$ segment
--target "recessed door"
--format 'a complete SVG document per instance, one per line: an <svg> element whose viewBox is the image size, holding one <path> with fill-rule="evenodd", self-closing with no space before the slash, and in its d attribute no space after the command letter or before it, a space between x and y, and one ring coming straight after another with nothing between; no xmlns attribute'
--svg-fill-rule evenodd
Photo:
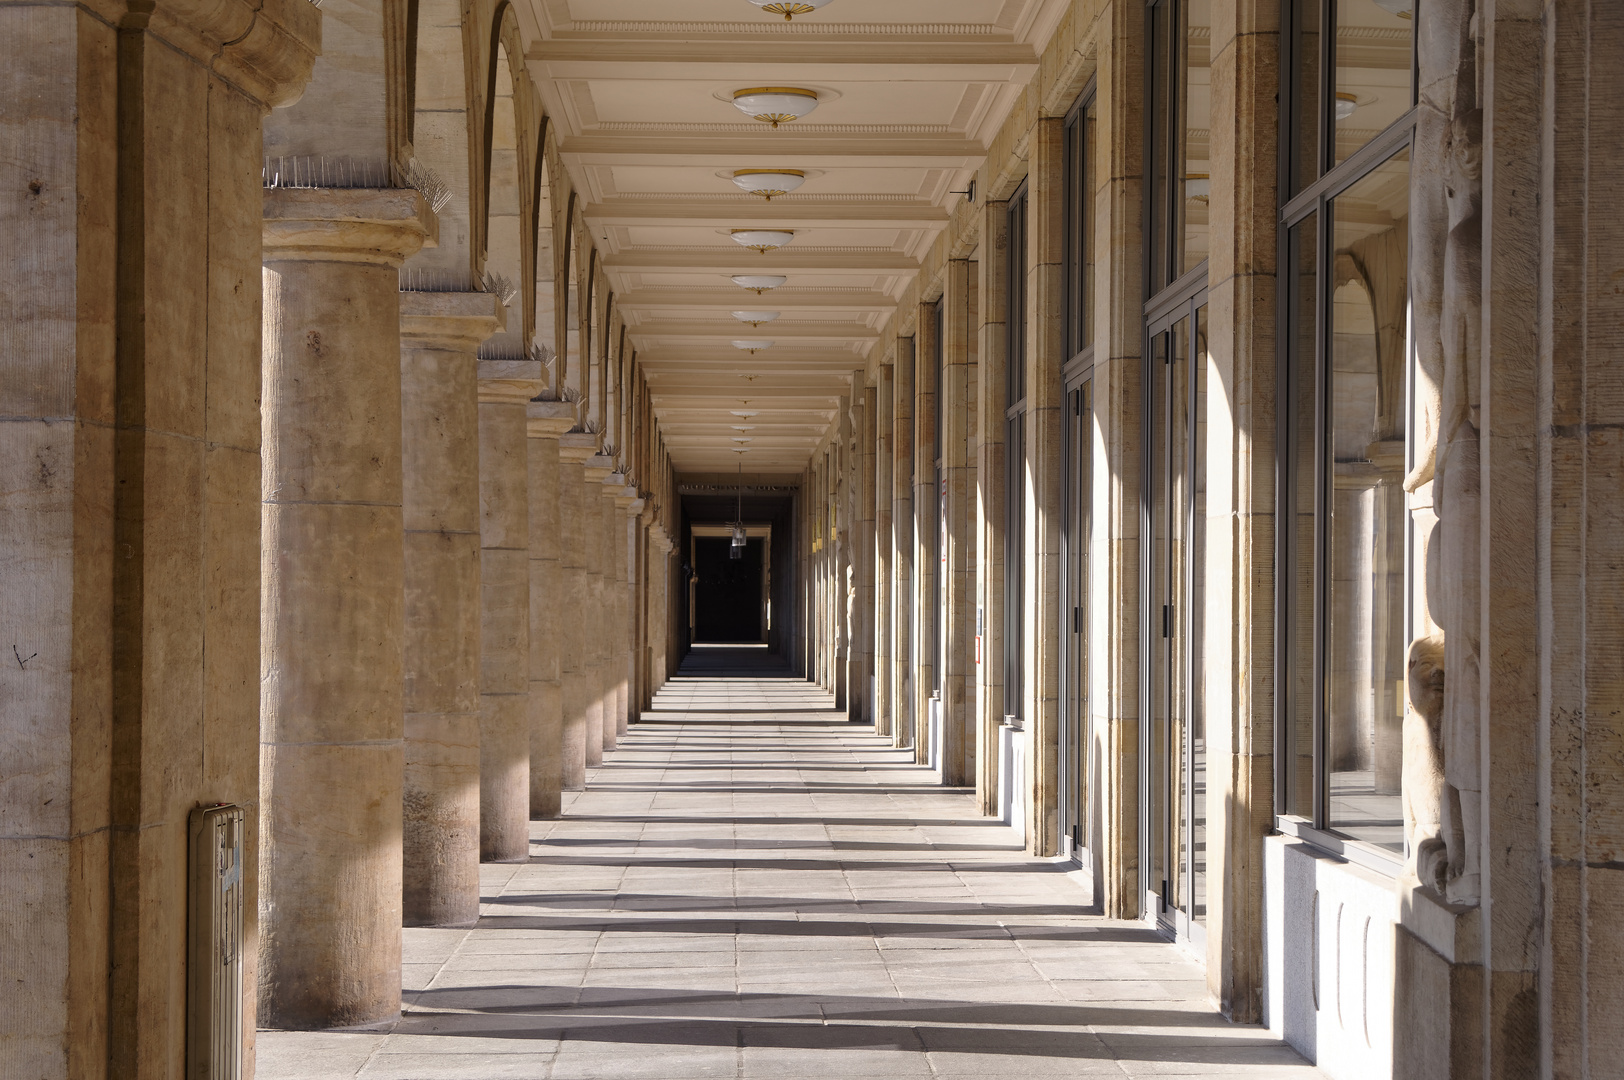
<svg viewBox="0 0 1624 1080"><path fill-rule="evenodd" d="M1180 937L1203 941L1206 912L1206 755L1204 715L1204 550L1206 511L1206 407L1207 355L1206 306L1198 297L1151 327L1147 373L1149 380L1146 570L1148 690L1145 731L1148 806L1145 860L1147 906L1163 929Z"/></svg>

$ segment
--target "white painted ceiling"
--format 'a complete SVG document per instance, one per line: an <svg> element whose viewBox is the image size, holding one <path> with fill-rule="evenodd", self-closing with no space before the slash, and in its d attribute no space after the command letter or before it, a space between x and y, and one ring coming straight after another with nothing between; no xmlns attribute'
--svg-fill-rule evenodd
<svg viewBox="0 0 1624 1080"><path fill-rule="evenodd" d="M1035 66L1066 0L840 0L788 22L743 0L530 0L523 10L529 62L639 358L675 465L684 473L734 469L734 438L750 438L744 468L757 473L797 473L804 468L908 285ZM776 129L744 116L729 103L734 90L763 86L807 88L820 95L814 114ZM738 190L728 178L737 169L790 168L809 175L799 191L767 201ZM764 255L739 247L728 232L745 227L793 229L794 243ZM741 272L786 274L786 285L758 297L728 280ZM736 309L781 311L779 320L754 329L730 317ZM752 337L776 342L753 357L730 343Z"/></svg>

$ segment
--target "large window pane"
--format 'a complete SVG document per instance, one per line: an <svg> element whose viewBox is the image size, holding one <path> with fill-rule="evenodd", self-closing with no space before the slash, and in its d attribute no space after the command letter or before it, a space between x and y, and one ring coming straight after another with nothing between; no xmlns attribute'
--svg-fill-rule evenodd
<svg viewBox="0 0 1624 1080"><path fill-rule="evenodd" d="M1095 184L1093 171L1096 100L1092 96L1068 119L1066 129L1066 310L1065 315L1067 359L1075 357L1090 345L1092 340L1092 295L1093 281L1092 220Z"/></svg>
<svg viewBox="0 0 1624 1080"><path fill-rule="evenodd" d="M1339 196L1333 205L1335 253L1331 268L1328 436L1330 456L1328 486L1325 736L1329 826L1352 837L1402 851L1401 775L1402 751L1405 542L1404 493L1404 408L1408 305L1407 259L1408 153L1387 161Z"/></svg>
<svg viewBox="0 0 1624 1080"><path fill-rule="evenodd" d="M1174 264L1174 278L1193 269L1208 257L1208 215L1210 180L1211 81L1210 77L1211 27L1210 0L1183 0L1182 52L1180 100L1181 112L1175 138L1180 164L1176 174L1179 178L1178 207L1180 223L1174 234L1180 248Z"/></svg>
<svg viewBox="0 0 1624 1080"><path fill-rule="evenodd" d="M1340 163L1403 115L1412 104L1412 0L1336 0L1334 117L1335 127L1334 163Z"/></svg>
<svg viewBox="0 0 1624 1080"><path fill-rule="evenodd" d="M1290 385L1287 444L1290 483L1282 501L1286 532L1285 565L1282 569L1281 587L1287 590L1283 626L1288 676L1285 694L1284 789L1280 802L1282 812L1311 820L1316 817L1314 805L1315 625L1314 618L1317 402L1317 288L1318 216L1313 214L1290 230L1288 249L1288 358Z"/></svg>
<svg viewBox="0 0 1624 1080"><path fill-rule="evenodd" d="M1321 115L1321 0L1293 0L1293 22L1291 87L1292 96L1287 113L1289 120L1291 189L1292 195L1317 179L1320 174L1319 138Z"/></svg>

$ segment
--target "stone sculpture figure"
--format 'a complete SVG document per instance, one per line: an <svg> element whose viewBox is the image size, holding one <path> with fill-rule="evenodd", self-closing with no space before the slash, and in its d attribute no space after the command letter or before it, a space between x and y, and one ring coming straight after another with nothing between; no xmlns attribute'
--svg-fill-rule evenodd
<svg viewBox="0 0 1624 1080"><path fill-rule="evenodd" d="M1404 488L1424 500L1428 487L1438 523L1428 541L1425 616L1443 632L1412 643L1409 679L1418 678L1417 662L1440 684L1436 702L1427 688L1411 686L1411 709L1428 728L1442 776L1437 783L1429 761L1411 765L1411 719L1406 715L1404 786L1406 825L1437 822L1437 836L1412 841L1412 865L1420 880L1456 903L1476 904L1479 890L1477 843L1480 831L1479 619L1481 582L1478 542L1481 508L1479 465L1482 117L1477 98L1476 17L1474 0L1437 0L1417 29L1419 40L1420 106L1412 161L1411 268L1417 368L1415 383L1418 452ZM1435 737L1418 701L1438 710Z"/></svg>

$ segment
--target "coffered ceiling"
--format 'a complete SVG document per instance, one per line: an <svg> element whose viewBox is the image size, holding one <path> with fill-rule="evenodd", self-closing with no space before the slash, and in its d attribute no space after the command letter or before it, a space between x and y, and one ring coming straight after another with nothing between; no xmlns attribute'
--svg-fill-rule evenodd
<svg viewBox="0 0 1624 1080"><path fill-rule="evenodd" d="M898 302L1027 80L1067 0L837 0L789 22L744 0L530 0L522 12L528 55L569 171L648 382L676 467L685 472L732 470L740 446L749 472L799 473L833 418L854 370L864 367ZM744 115L730 103L736 90L788 86L817 92L815 112L776 129ZM807 177L799 190L767 200L739 190L730 179L740 169L800 170ZM793 230L793 242L763 255L740 246L729 234L742 227ZM734 274L784 274L784 285L759 296L732 283ZM755 328L733 319L734 310L778 311L778 319ZM731 343L749 338L774 342L752 356Z"/></svg>

